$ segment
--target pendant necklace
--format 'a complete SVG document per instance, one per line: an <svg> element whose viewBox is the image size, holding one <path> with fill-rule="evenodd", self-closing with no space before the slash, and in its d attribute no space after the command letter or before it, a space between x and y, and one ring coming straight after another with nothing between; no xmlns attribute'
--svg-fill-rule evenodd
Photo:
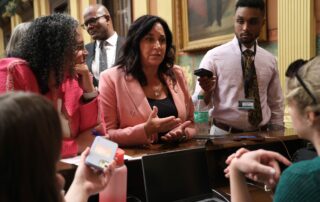
<svg viewBox="0 0 320 202"><path fill-rule="evenodd" d="M155 97L159 97L161 94L162 87L162 83L160 83L160 85L152 87L152 88L154 92Z"/></svg>

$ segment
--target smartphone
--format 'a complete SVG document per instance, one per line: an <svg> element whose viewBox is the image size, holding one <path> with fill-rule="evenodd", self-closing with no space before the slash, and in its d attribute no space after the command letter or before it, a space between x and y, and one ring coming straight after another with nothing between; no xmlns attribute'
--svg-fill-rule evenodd
<svg viewBox="0 0 320 202"><path fill-rule="evenodd" d="M237 136L234 136L233 139L235 141L249 140L254 141L260 142L265 140L265 137L258 135L241 135Z"/></svg>
<svg viewBox="0 0 320 202"><path fill-rule="evenodd" d="M203 68L199 68L201 69L194 70L194 75L201 77L205 76L209 78L213 76L213 72Z"/></svg>
<svg viewBox="0 0 320 202"><path fill-rule="evenodd" d="M91 147L90 152L85 161L86 164L98 170L102 170L109 165L109 164L114 158L116 151L118 147L118 144L107 139L105 137L97 136L94 141Z"/></svg>

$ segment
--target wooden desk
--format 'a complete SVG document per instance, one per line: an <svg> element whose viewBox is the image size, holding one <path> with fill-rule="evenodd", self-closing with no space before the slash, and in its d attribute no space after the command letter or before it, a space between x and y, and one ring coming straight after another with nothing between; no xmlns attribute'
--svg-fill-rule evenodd
<svg viewBox="0 0 320 202"><path fill-rule="evenodd" d="M200 139L202 140L194 139L180 144L162 145L156 144L143 147L134 147L125 149L127 155L134 157L137 157L150 154L194 148L201 147L206 147L210 181L213 188L220 190L229 190L229 182L224 176L224 170L226 166L225 161L227 157L238 149L244 147L253 150L262 148L264 149L276 151L290 159L294 152L298 149L304 146L304 141L297 136L292 129L286 129L285 131L271 132L236 134L210 140ZM143 175L141 167L141 160L135 160L133 161L127 161L126 164L128 168L128 196L134 196L144 201L145 197L143 179ZM260 135L266 138L264 141L259 142L248 140L234 141L234 137L240 135ZM269 193L265 193L262 189L250 188L254 198L262 197L267 201L272 201Z"/></svg>
<svg viewBox="0 0 320 202"><path fill-rule="evenodd" d="M228 190L228 181L224 176L223 170L226 166L225 161L228 156L239 148L244 147L252 150L261 148L276 151L282 154L290 159L290 156L298 149L304 146L304 141L298 138L292 129L286 129L285 131L273 132L252 133L238 134L231 135L221 138L217 138L210 140L200 139L202 140L195 139L179 144L162 144L164 145L157 144L146 146L124 148L126 155L134 157L139 157L150 154L194 148L201 147L206 147L210 180L212 187L221 190ZM127 192L129 197L135 197L145 201L145 197L141 159L126 161L126 165L128 169L128 181ZM74 174L75 166L65 164L60 162L58 165L58 170L66 177L67 185L71 175L73 178L72 171ZM238 136L240 135L261 135L265 137L265 140L261 142L257 142L249 140L234 141L234 136ZM258 197L269 196L262 192L256 189L250 193L253 193L254 197ZM127 200L131 202L135 200ZM270 197L265 197L271 200Z"/></svg>
<svg viewBox="0 0 320 202"><path fill-rule="evenodd" d="M287 144L287 142L294 141L301 141L298 136L294 133L293 129L287 129L284 131L268 132L252 133L254 132L249 133L245 133L235 134L224 136L218 137L214 139L194 139L178 144L154 144L146 146L128 147L124 149L127 155L134 157L139 157L150 154L187 149L193 148L202 147L206 146L208 150L217 150L233 148L237 149L241 147L250 147L256 145L263 145L282 142ZM240 136L241 135L247 135L251 136L258 135L265 137L264 141L258 142L250 140L234 141L234 137Z"/></svg>

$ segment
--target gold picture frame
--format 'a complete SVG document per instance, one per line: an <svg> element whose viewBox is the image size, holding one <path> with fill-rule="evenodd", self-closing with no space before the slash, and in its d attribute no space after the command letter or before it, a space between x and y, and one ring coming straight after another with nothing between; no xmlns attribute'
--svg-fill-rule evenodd
<svg viewBox="0 0 320 202"><path fill-rule="evenodd" d="M182 30L182 41L183 45L182 50L186 51L195 50L213 47L224 43L231 40L234 36L233 19L236 0L181 0Z"/></svg>

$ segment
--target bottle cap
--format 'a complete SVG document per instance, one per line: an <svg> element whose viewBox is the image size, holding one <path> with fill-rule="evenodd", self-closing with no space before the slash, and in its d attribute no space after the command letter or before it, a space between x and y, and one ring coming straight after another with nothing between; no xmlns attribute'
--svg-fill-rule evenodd
<svg viewBox="0 0 320 202"><path fill-rule="evenodd" d="M124 157L125 151L119 148L118 148L116 152L116 156L115 154L116 158L116 161L117 165L121 165L120 166L124 164Z"/></svg>
<svg viewBox="0 0 320 202"><path fill-rule="evenodd" d="M204 95L198 95L198 99L204 99Z"/></svg>

